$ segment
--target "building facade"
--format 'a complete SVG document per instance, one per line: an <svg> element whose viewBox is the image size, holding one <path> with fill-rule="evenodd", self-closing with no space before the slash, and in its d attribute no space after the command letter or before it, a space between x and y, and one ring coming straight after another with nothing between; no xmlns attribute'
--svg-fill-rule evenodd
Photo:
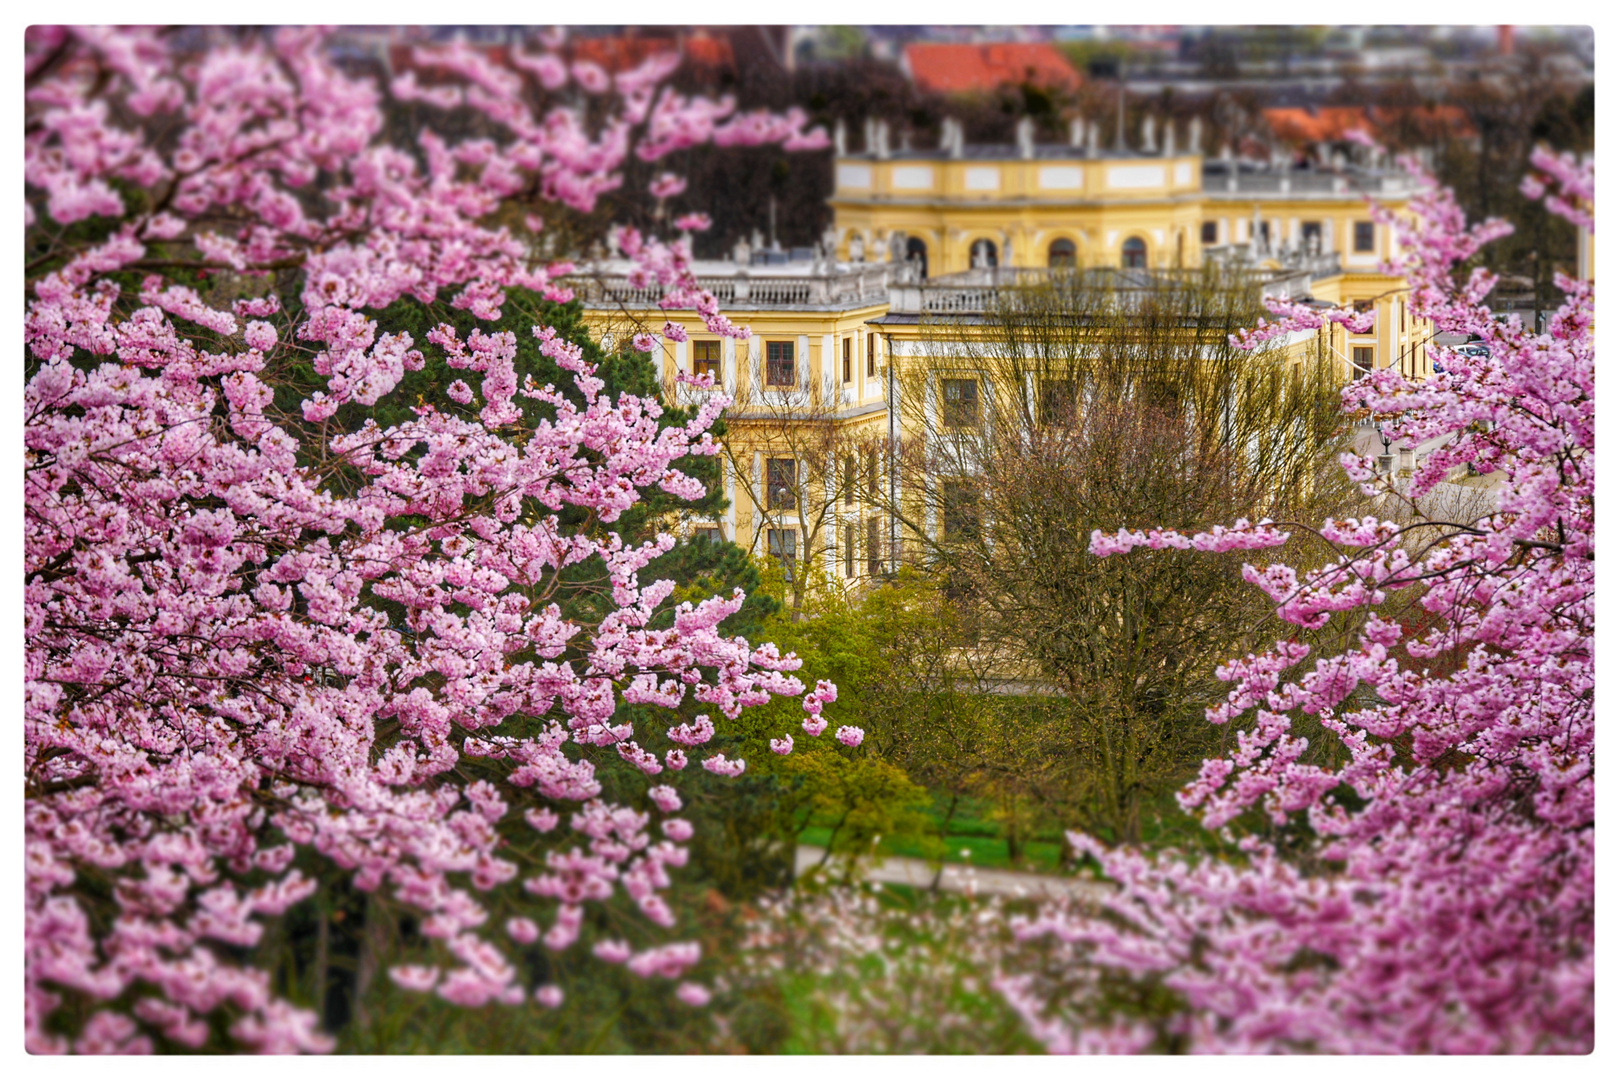
<svg viewBox="0 0 1619 1080"><path fill-rule="evenodd" d="M850 153L840 129L834 165L833 224L818 249L791 256L739 249L732 259L697 263L697 279L752 336L742 341L708 335L696 313L662 312L657 291L630 287L624 264L599 263L577 281L591 327L609 348L643 331L657 338L670 395L683 402L705 392L676 382L676 373L709 374L734 403L727 413L725 484L730 507L723 521L686 521L687 530L711 530L751 551L843 581L890 571L905 539L891 509L904 497L884 466L884 448L912 434L898 398L908 367L942 351L971 355L974 323L1001 290L1051 278L1107 271L1128 288L1149 287L1155 277L1203 273L1249 282L1263 294L1363 307L1376 313L1367 333L1298 334L1285 347L1326 349L1343 379L1373 368L1397 366L1416 376L1431 371L1424 330L1409 317L1402 281L1378 269L1400 255L1394 229L1371 218L1368 197L1400 213L1413 192L1404 174L1346 165L1302 168L1205 157L1194 148L1177 151L1172 131L1156 146L1150 128L1143 132L1144 151L1099 150L1094 129L1078 121L1069 145L1036 145L1026 123L1010 146L967 146L949 124L940 148L890 151L881 124L867 125L865 152ZM684 327L687 341L670 341L656 333L666 319ZM922 513L923 529L943 528L938 513Z"/></svg>

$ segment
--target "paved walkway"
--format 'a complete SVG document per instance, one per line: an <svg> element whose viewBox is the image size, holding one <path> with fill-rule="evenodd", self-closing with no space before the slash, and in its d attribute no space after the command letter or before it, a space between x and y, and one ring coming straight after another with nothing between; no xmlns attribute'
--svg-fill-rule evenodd
<svg viewBox="0 0 1619 1080"><path fill-rule="evenodd" d="M1058 898L1088 898L1104 894L1111 886L1094 880L946 863L940 871L923 859L905 857L888 857L877 863L866 865L861 875L865 880L891 884L902 884L924 889L932 886L936 872L939 876L938 887L944 891L1017 897ZM801 874L820 863L826 849L809 845L799 845L796 854L796 872Z"/></svg>

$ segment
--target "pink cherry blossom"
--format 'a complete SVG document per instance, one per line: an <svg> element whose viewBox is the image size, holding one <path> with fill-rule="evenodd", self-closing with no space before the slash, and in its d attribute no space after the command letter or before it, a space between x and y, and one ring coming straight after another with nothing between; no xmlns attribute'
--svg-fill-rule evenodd
<svg viewBox="0 0 1619 1080"><path fill-rule="evenodd" d="M835 734L836 740L844 745L852 748L861 745L865 734L862 728L854 726L840 726Z"/></svg>
<svg viewBox="0 0 1619 1080"><path fill-rule="evenodd" d="M1409 219L1373 209L1397 231L1413 316L1441 333L1478 335L1491 355L1461 359L1425 380L1378 369L1344 387L1345 409L1367 411L1404 445L1435 447L1404 487L1348 454L1347 474L1399 514L1306 525L1244 522L1192 536L1157 530L1092 535L1095 555L1131 558L1134 547L1257 550L1312 530L1329 554L1320 567L1246 566L1243 575L1271 598L1281 619L1311 631L1338 617L1351 641L1341 652L1291 640L1221 666L1215 674L1231 688L1207 719L1237 726L1228 754L1206 762L1179 801L1216 830L1251 812L1295 838L1287 852L1255 834L1242 841L1243 861L1108 849L1090 836L1069 834L1075 851L1095 857L1120 888L1088 911L1053 906L1017 924L1021 937L1046 943L1045 971L1004 975L996 985L1051 1050L1139 1050L1171 1039L1191 1049L1245 1053L1590 1053L1594 1039L1594 583L1595 379L1591 282L1557 278L1566 298L1541 334L1494 319L1484 301L1494 279L1486 270L1458 271L1506 227L1496 221L1469 227L1453 198L1413 161L1405 162L1419 184ZM1593 168L1540 152L1530 190L1582 229L1594 223ZM1416 501L1467 467L1499 477L1492 508L1472 520L1431 519ZM1098 1010L1103 976L1173 993L1184 1007L1158 1022ZM1240 342L1349 320L1350 313L1272 304L1280 318ZM1312 718L1334 753L1307 758L1306 719ZM1416 598L1417 622L1382 607L1399 591Z"/></svg>
<svg viewBox="0 0 1619 1080"><path fill-rule="evenodd" d="M665 172L659 175L649 186L650 193L655 197L661 199L674 197L685 191L687 184L685 179L674 174Z"/></svg>
<svg viewBox="0 0 1619 1080"><path fill-rule="evenodd" d="M742 759L728 760L724 754L717 754L703 760L702 765L705 770L718 775L729 776L740 776L747 766Z"/></svg>
<svg viewBox="0 0 1619 1080"><path fill-rule="evenodd" d="M690 823L669 817L655 840L648 811L604 801L598 767L627 760L645 777L685 767L685 753L664 743L690 698L735 721L743 707L802 692L797 659L719 634L743 596L670 604L673 584L638 577L674 538L631 545L611 530L651 486L685 500L704 492L675 462L719 450L708 431L726 404L717 394L685 424L659 429L660 402L626 395L611 402L578 348L547 326L528 337L438 326L417 340L386 325L395 301L445 302L479 320L498 319L516 288L565 302L567 264L541 262L499 219L542 230L544 203L589 213L635 159L651 162L703 142L807 144L803 115L734 120L734 103L670 92L661 59L615 81L590 64L565 65L554 37L504 59L466 44L419 47L387 86L334 64L323 31L287 27L222 36L194 53L158 30L30 27L25 36L24 182L29 251L49 253L27 279L23 338L34 372L24 387L25 1044L33 1051L137 1052L160 1036L202 1047L217 1028L238 1045L269 1052L330 1050L313 1013L277 998L269 973L240 960L264 926L317 888L292 862L312 857L417 914L434 963L390 967L394 984L470 1007L521 1002L526 990L503 950L538 938L563 951L587 931L583 906L626 894L657 935L674 922L661 893L686 859ZM692 275L689 243L626 231L618 237L641 273L699 311L712 332L744 337ZM392 427L343 418L383 402L431 356L464 376ZM548 597L565 569L593 559L605 567L606 615L573 622ZM538 348L573 379L569 392L517 383L518 348ZM228 278L238 298L221 307L169 273L177 263ZM643 953L646 974L674 978L697 957L678 942ZM495 922L487 895L503 889L533 911ZM614 717L622 701L665 714L641 730ZM520 865L504 835L515 827L544 860ZM397 143L389 111L406 104L422 121ZM554 515L573 506L601 528L573 534ZM120 191L162 193L156 213L135 212ZM281 397L293 369L314 375L301 400ZM680 809L672 787L646 792L660 814ZM297 317L283 311L273 283L300 296ZM501 782L468 781L461 766L473 760ZM710 759L711 772L739 775L744 763ZM553 98L571 79L588 104ZM561 989L544 985L534 999L556 1008Z"/></svg>
<svg viewBox="0 0 1619 1080"><path fill-rule="evenodd" d="M707 989L700 985L689 981L683 981L676 987L676 996L684 1003L693 1007L700 1008L708 1005L711 1000L712 995Z"/></svg>

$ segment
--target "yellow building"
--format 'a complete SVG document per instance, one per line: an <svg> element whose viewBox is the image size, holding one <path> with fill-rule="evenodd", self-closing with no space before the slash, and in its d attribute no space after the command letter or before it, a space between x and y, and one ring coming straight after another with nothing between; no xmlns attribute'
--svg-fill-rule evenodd
<svg viewBox="0 0 1619 1080"><path fill-rule="evenodd" d="M777 263L710 262L696 264L699 283L716 295L729 318L752 331L745 341L710 334L694 312L663 312L655 306L660 293L627 285L625 264L604 264L578 285L592 329L609 349L638 332L651 332L661 348L667 393L679 403L689 404L710 392L677 382L677 373L713 376L716 389L731 398L723 473L729 508L723 520L688 520L687 530L714 530L759 556L774 554L796 564L812 563L835 577L850 578L881 572L883 567L849 561L875 527L867 504L877 445L889 435L887 361L882 335L871 322L889 311L891 267L783 260ZM672 341L659 332L665 319L682 327L688 340Z"/></svg>
<svg viewBox="0 0 1619 1080"><path fill-rule="evenodd" d="M753 332L745 342L717 338L690 312L662 313L655 290L632 288L624 264L600 264L580 284L588 321L606 344L661 327L666 317L686 329L687 342L660 340L668 392L684 402L703 392L676 383L676 373L710 373L734 402L727 414L725 485L731 506L723 521L687 521L687 529L714 529L758 555L775 554L843 580L890 570L899 529L874 507L895 497L892 478L879 475L879 445L907 435L896 397L907 358L941 347L936 323L946 316L967 327L1000 290L1028 277L1079 268L1114 267L1140 276L1195 271L1209 263L1258 283L1270 294L1374 309L1374 325L1364 335L1333 330L1319 341L1340 359L1342 373L1396 365L1417 376L1430 370L1425 330L1410 321L1402 281L1378 272L1381 262L1399 257L1394 230L1371 219L1366 195L1400 212L1412 193L1405 175L1349 167L1330 171L1240 162L1175 151L1172 132L1156 153L1100 151L1081 123L1070 145L1037 145L1025 124L1013 146L966 146L956 126L948 125L940 149L889 151L880 125L868 153L851 153L840 143L834 162L833 224L819 247L785 254L739 244L731 259L697 263L694 270L731 318ZM1311 347L1317 336L1300 333L1289 346Z"/></svg>

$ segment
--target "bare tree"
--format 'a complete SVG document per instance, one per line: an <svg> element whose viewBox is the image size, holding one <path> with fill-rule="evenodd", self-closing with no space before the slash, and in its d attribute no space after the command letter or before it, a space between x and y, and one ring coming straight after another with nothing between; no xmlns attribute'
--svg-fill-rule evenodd
<svg viewBox="0 0 1619 1080"><path fill-rule="evenodd" d="M1258 282L1211 269L1172 275L1090 271L1034 279L999 291L983 313L933 324L923 359L907 368L899 401L908 435L897 455L899 497L890 504L921 566L940 577L963 614L979 656L994 658L1005 694L1031 703L1022 746L1006 746L1007 780L1063 818L1126 840L1140 836L1142 801L1181 782L1222 736L1199 713L1219 692L1212 670L1271 630L1269 608L1240 575L1240 558L1169 550L1099 561L1087 549L1092 530L1162 526L1192 529L1238 516L1317 519L1351 495L1332 462L1346 440L1335 369L1321 342L1249 353L1234 349L1228 336L1258 316Z"/></svg>
<svg viewBox="0 0 1619 1080"><path fill-rule="evenodd" d="M787 605L795 618L803 609L807 589L816 580L846 582L867 576L870 559L855 557L857 548L869 547L868 511L883 423L882 414L851 418L843 402L842 385L828 360L819 379L814 378L805 358L770 353L771 343L757 343L753 352L753 368L726 417L731 433L724 451L736 478L736 498L751 506L751 534L745 546L781 560L787 573Z"/></svg>

